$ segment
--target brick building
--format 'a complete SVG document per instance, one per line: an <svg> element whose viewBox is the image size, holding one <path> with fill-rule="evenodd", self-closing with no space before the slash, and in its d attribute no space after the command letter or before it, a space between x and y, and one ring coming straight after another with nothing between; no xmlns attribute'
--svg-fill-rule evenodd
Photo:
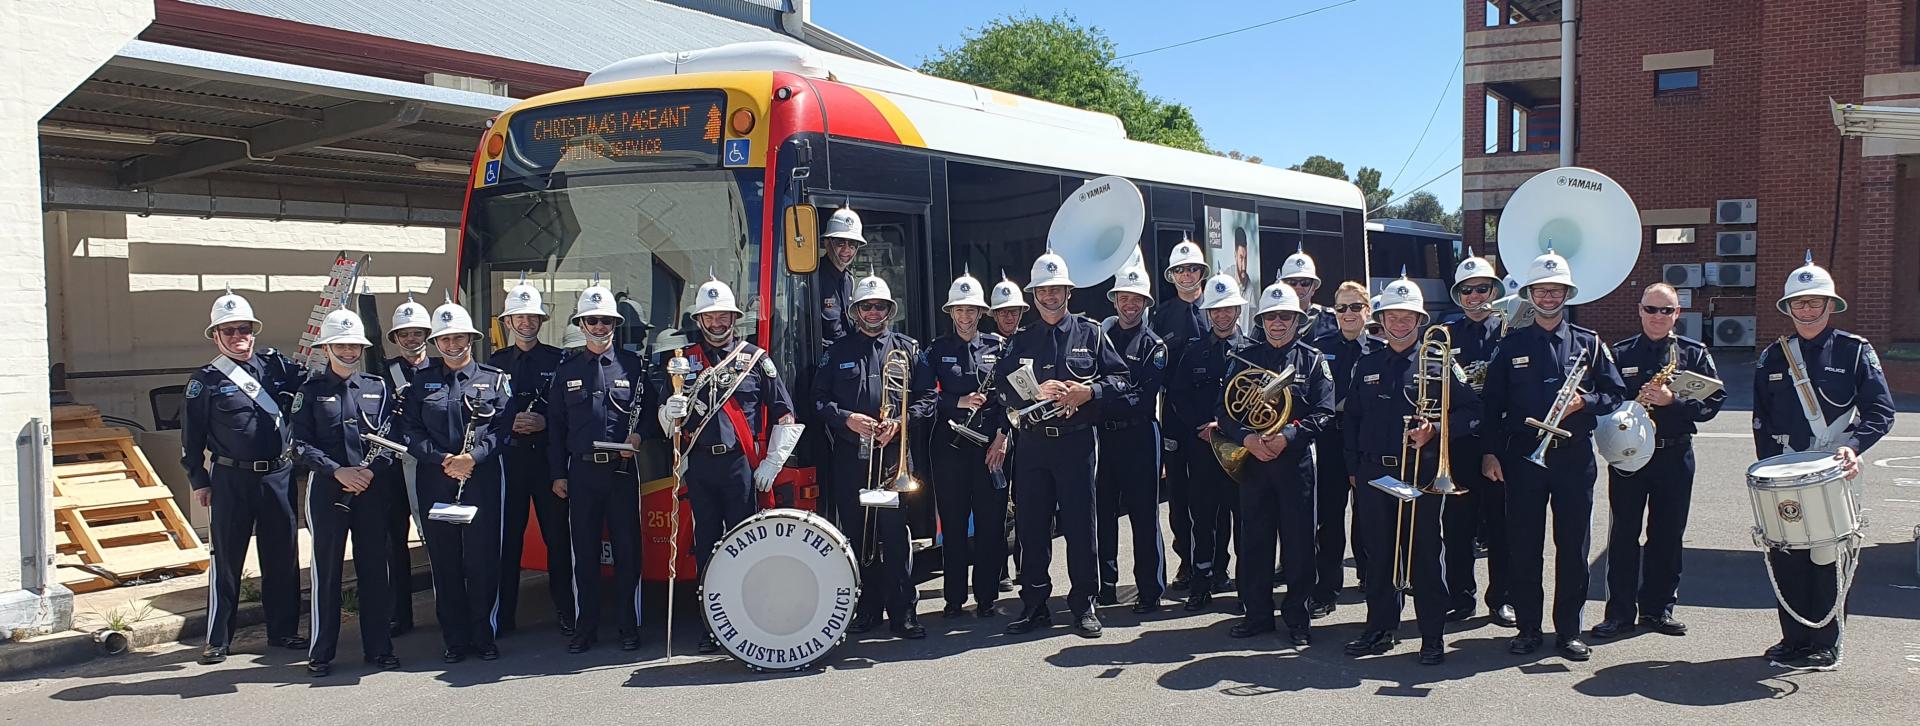
<svg viewBox="0 0 1920 726"><path fill-rule="evenodd" d="M1631 194L1643 217L1639 262L1619 292L1580 308L1580 321L1612 339L1636 332L1637 287L1667 278L1691 284L1692 335L1726 347L1761 345L1789 328L1772 306L1784 278L1810 247L1853 304L1837 323L1887 346L1897 341L1920 341L1920 212L1920 141L1840 139L1827 101L1920 107L1920 0L1697 0L1685 3L1608 0L1577 3L1574 164L1608 173ZM1560 165L1562 2L1558 0L1467 0L1465 38L1464 243L1491 251L1501 209L1515 188L1534 173Z"/></svg>

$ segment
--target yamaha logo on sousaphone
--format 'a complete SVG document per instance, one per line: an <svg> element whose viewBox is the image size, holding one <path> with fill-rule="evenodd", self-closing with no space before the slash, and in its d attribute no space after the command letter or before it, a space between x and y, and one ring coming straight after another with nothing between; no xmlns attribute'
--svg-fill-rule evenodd
<svg viewBox="0 0 1920 726"><path fill-rule="evenodd" d="M1048 247L1063 258L1065 270L1075 287L1084 288L1096 286L1113 278L1121 272L1130 256L1137 253L1146 219L1144 198L1135 184L1123 176L1103 176L1085 182L1059 209L1052 220L1047 237ZM1045 269L1051 273L1058 273L1059 264L1048 264Z"/></svg>

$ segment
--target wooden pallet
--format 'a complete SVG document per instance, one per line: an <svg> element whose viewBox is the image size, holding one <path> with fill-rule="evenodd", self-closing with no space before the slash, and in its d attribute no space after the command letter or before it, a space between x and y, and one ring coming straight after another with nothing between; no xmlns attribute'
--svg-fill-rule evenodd
<svg viewBox="0 0 1920 726"><path fill-rule="evenodd" d="M206 571L209 559L201 542L175 503L171 490L162 483L127 429L104 426L96 408L72 404L53 408L54 508L57 533L56 558L63 584L79 592L117 585L122 580L160 571Z"/></svg>

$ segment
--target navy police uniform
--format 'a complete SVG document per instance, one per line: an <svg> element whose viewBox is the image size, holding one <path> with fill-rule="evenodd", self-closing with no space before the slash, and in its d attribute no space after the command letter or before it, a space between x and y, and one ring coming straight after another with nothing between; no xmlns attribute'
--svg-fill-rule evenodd
<svg viewBox="0 0 1920 726"><path fill-rule="evenodd" d="M1450 595L1444 575L1444 551L1456 545L1442 540L1442 522L1446 510L1466 503L1457 495L1424 494L1406 502L1367 483L1386 475L1421 488L1432 485L1439 470L1441 441L1437 437L1416 451L1405 446L1408 418L1415 413L1417 396L1417 344L1399 352L1383 345L1363 357L1353 368L1344 438L1345 465L1353 478L1357 515L1365 519L1370 559L1366 582L1368 633L1393 633L1400 624L1404 595L1395 577L1396 567L1405 571L1414 596L1416 619L1424 648L1441 647ZM1445 425L1450 432L1467 428L1480 412L1480 401L1457 368L1446 371L1429 371L1429 376L1444 376L1451 405ZM1478 467L1478 459L1452 458L1452 468Z"/></svg>
<svg viewBox="0 0 1920 726"><path fill-rule="evenodd" d="M1021 541L1022 620L1045 619L1052 586L1050 572L1052 528L1057 511L1059 529L1066 539L1066 556L1071 588L1066 602L1075 618L1091 614L1099 586L1095 540L1095 427L1103 417L1102 411L1129 389L1125 362L1094 321L1069 313L1055 324L1040 317L1011 337L1006 351L995 368L996 390L1006 406L1019 407L1033 403L1021 400L1006 378L1023 365L1030 365L1037 384L1053 380L1074 380L1092 387L1092 399L1070 417L1023 423L1021 438L1022 453L1016 462L1015 476L1016 537Z"/></svg>
<svg viewBox="0 0 1920 726"><path fill-rule="evenodd" d="M541 538L546 550L547 588L563 630L572 628L574 614L571 565L568 549L568 504L552 492L547 451L549 432L539 431L510 435L504 456L506 498L503 511L502 564L499 623L502 633L516 629L522 556L530 514L537 517ZM547 415L550 406L549 387L564 352L558 347L538 342L531 350L513 346L492 353L487 364L509 373L514 393L510 409L502 413L510 419L520 413Z"/></svg>
<svg viewBox="0 0 1920 726"><path fill-rule="evenodd" d="M971 426L990 440L1006 425L1004 410L992 396L977 410L959 408L960 399L983 390L1004 347L1004 339L993 333L978 333L969 340L951 334L935 339L918 358L913 369L911 388L915 399L910 413L914 420L932 422L929 449L941 532L945 602L949 610L965 607L970 581L974 598L981 612L988 612L997 600L1001 563L1006 555L1006 509L1008 493L1004 477L996 477L985 464L986 446L961 436L946 422Z"/></svg>
<svg viewBox="0 0 1920 726"><path fill-rule="evenodd" d="M269 639L276 643L298 638L299 602L297 543L291 491L291 428L284 419L305 373L295 364L269 347L237 364L258 388L250 392L211 363L194 372L185 389L182 422L183 466L195 490L212 488L210 570L212 582L208 618L208 645L224 647L231 643L243 566L250 540L258 538L261 593ZM271 410L256 400L256 396L271 400Z"/></svg>
<svg viewBox="0 0 1920 726"><path fill-rule="evenodd" d="M851 296L855 281L850 271L837 268L828 260L823 258L815 275L816 294L820 300L819 315L821 326L821 338L823 345L828 347L846 336L853 330Z"/></svg>
<svg viewBox="0 0 1920 726"><path fill-rule="evenodd" d="M392 585L390 615L391 630L404 633L414 626L412 599L412 559L409 545L411 536L410 528L415 520L417 505L414 483L415 472L409 455L379 475L392 479L390 485L373 487L387 500L385 509L388 548L386 557ZM425 356L417 367L404 358L396 356L384 361L380 372L395 398L395 417L404 411L408 390L419 373L437 365L437 359ZM404 427L396 420L389 439L406 444Z"/></svg>
<svg viewBox="0 0 1920 726"><path fill-rule="evenodd" d="M1482 396L1484 414L1477 433L1487 451L1497 456L1507 485L1507 517L1512 569L1510 595L1522 638L1540 638L1544 597L1542 584L1547 512L1551 507L1556 574L1553 614L1556 637L1563 642L1579 636L1582 609L1588 595L1588 559L1593 489L1597 473L1591 435L1598 416L1612 411L1624 400L1624 385L1610 353L1593 331L1563 321L1551 331L1536 324L1514 330L1502 340L1490 364ZM1582 361L1589 366L1580 386L1583 408L1565 417L1559 426L1573 435L1547 449L1545 469L1527 460L1543 433L1524 422L1530 417L1544 421L1566 377Z"/></svg>
<svg viewBox="0 0 1920 726"><path fill-rule="evenodd" d="M1165 554L1158 517L1158 477L1162 439L1155 413L1167 366L1166 345L1144 324L1124 329L1112 317L1102 327L1112 345L1126 363L1129 383L1125 391L1101 405L1097 482L1097 527L1101 593L1114 596L1118 584L1119 518L1123 512L1130 522L1133 577L1141 604L1156 604L1166 589Z"/></svg>
<svg viewBox="0 0 1920 726"><path fill-rule="evenodd" d="M1288 590L1278 609L1282 620L1291 630L1305 629L1309 623L1308 603L1315 585L1315 474L1311 446L1330 427L1334 412L1334 383L1331 370L1320 351L1295 339L1280 347L1263 340L1248 344L1228 366L1222 380L1229 380L1253 364L1277 373L1291 367L1296 371L1288 386L1292 396L1292 418L1277 432L1287 445L1274 461L1261 462L1249 452L1244 462L1238 493L1240 527L1238 548L1241 560L1238 595L1245 607L1247 630L1271 629L1274 615L1273 579L1276 538L1286 560L1282 565ZM1237 443L1258 432L1228 414L1219 396L1213 396L1215 416L1223 436Z"/></svg>
<svg viewBox="0 0 1920 726"><path fill-rule="evenodd" d="M634 459L620 456L620 452L595 449L594 442L623 443L643 419L645 366L638 355L617 346L597 355L586 349L569 354L553 373L552 384L545 397L549 400L545 481L567 480L566 506L569 531L576 643L590 643L597 638L601 607L601 559L603 530L612 549L616 611L614 621L623 642L637 641L640 618L641 532L639 487Z"/></svg>
<svg viewBox="0 0 1920 726"><path fill-rule="evenodd" d="M1229 352L1247 347L1253 342L1237 329L1225 339L1208 330L1185 344L1181 354L1172 365L1166 379L1167 406L1164 412L1168 440L1172 442L1168 466L1170 489L1185 492L1190 536L1187 557L1196 594L1227 582L1234 515L1239 503L1232 482L1220 466L1201 427L1214 421L1229 367Z"/></svg>
<svg viewBox="0 0 1920 726"><path fill-rule="evenodd" d="M1180 464L1178 448L1183 445L1191 446L1193 439L1185 436L1168 419L1162 429L1162 448L1166 462L1165 483L1174 557L1178 560L1174 588L1184 587L1190 574L1191 564L1189 559L1191 524L1188 508L1188 473ZM1208 327L1204 312L1198 305L1199 297L1190 303L1175 294L1155 304L1149 313L1148 326L1166 345L1166 356L1170 366L1177 366L1187 344L1207 333Z"/></svg>
<svg viewBox="0 0 1920 726"><path fill-rule="evenodd" d="M1837 443L1862 454L1890 432L1894 418L1894 405L1884 371L1871 344L1862 337L1830 327L1809 340L1788 336L1787 343L1797 344L1827 422L1855 418ZM1813 434L1799 402L1785 356L1777 342L1768 346L1758 359L1754 385L1753 432L1757 456L1761 459L1812 448ZM1808 550L1768 550L1780 593L1801 615L1816 618L1832 609L1836 596L1834 563L1815 564ZM1841 635L1839 618L1818 629L1803 626L1782 606L1777 606L1784 644L1796 650L1839 649Z"/></svg>
<svg viewBox="0 0 1920 726"><path fill-rule="evenodd" d="M511 381L505 371L476 362L453 371L443 363L420 373L408 393L402 420L410 455L415 459L417 500L423 512L436 503L471 505L479 510L469 524L424 520L422 527L431 565L436 613L449 657L462 657L470 650L484 655L494 651L497 622L504 473L498 456L510 433ZM443 473L442 460L466 451L476 463L465 485ZM490 419L473 420L469 410L496 412ZM465 447L470 419L472 448Z"/></svg>
<svg viewBox="0 0 1920 726"><path fill-rule="evenodd" d="M1650 460L1636 473L1609 468L1609 503L1611 515L1605 620L1631 625L1637 617L1664 620L1672 615L1681 573L1683 538L1695 473L1695 460L1691 442L1697 423L1713 419L1727 398L1724 389L1702 400L1675 400L1668 405L1648 408L1655 426L1656 448ZM1693 371L1712 378L1720 377L1705 344L1673 333L1657 341L1640 334L1615 343L1612 349L1629 397L1634 395L1670 361L1676 361L1676 371ZM1642 547L1643 521L1646 540Z"/></svg>
<svg viewBox="0 0 1920 726"><path fill-rule="evenodd" d="M340 627L342 562L347 541L351 538L355 560L363 658L372 659L393 654L389 630L379 625L389 622L392 597L389 573L385 559L388 544L387 511L392 499L383 489L404 485L403 478L391 475L398 468L397 455L385 451L369 465L375 478L366 491L350 497L350 510L334 506L346 496L334 473L340 468L361 466L373 445L362 434L390 434L399 417L397 402L381 377L359 372L344 379L329 370L313 377L302 386L292 408L295 457L310 472L306 510L312 541L312 636L308 659L314 663L330 663L335 656Z"/></svg>
<svg viewBox="0 0 1920 726"><path fill-rule="evenodd" d="M1458 487L1467 493L1449 497L1441 528L1446 545L1446 572L1451 610L1471 612L1478 589L1475 569L1476 539L1486 545L1488 578L1483 600L1492 613L1511 603L1508 594L1509 553L1505 512L1507 484L1486 479L1480 469L1481 455L1491 452L1473 435L1479 423L1477 417L1452 429L1451 457L1455 463L1452 473ZM1454 361L1463 368L1491 360L1502 335L1500 317L1489 314L1484 321L1474 321L1462 314L1444 323L1454 347Z"/></svg>
<svg viewBox="0 0 1920 726"><path fill-rule="evenodd" d="M759 349L743 341L723 350L702 341L685 349L691 372L698 375L698 389L689 392L693 413L683 424L689 434L703 417L714 416L689 446L684 477L694 520L694 557L703 572L715 545L732 528L752 515L757 507L752 474L764 456L763 447L768 426L793 413L791 398L768 355L761 355L758 363L752 362ZM726 401L709 400L725 392L737 379L738 386Z"/></svg>
<svg viewBox="0 0 1920 726"><path fill-rule="evenodd" d="M1296 337L1303 341L1315 341L1327 336L1339 333L1337 316L1331 308L1317 304L1309 304L1308 312L1299 322Z"/></svg>
<svg viewBox="0 0 1920 726"><path fill-rule="evenodd" d="M916 340L888 329L875 336L863 332L845 336L827 349L813 381L812 395L817 416L829 427L834 437L830 488L840 520L840 528L853 551L862 553L860 600L856 608L856 621L869 628L884 612L896 630L910 627L916 621L914 611L917 595L912 578L911 546L906 507L861 507L858 492L870 484L884 489L889 481L867 482L871 455L881 457L878 469L886 480L900 468L898 440L883 445L876 439L870 451L848 426L848 419L856 412L879 420L885 361L893 350L905 351L910 362L920 351Z"/></svg>
<svg viewBox="0 0 1920 726"><path fill-rule="evenodd" d="M1366 524L1357 507L1349 527L1347 511L1349 500L1358 496L1348 484L1350 469L1344 451L1344 432L1354 366L1364 356L1387 345L1384 339L1362 333L1350 340L1337 327L1333 333L1309 340L1310 345L1321 351L1332 372L1334 384L1334 412L1327 432L1316 439L1314 448L1316 471L1316 583L1312 597L1315 608L1333 605L1344 585L1344 557L1350 541L1357 576L1363 583L1368 576L1369 555L1364 532Z"/></svg>

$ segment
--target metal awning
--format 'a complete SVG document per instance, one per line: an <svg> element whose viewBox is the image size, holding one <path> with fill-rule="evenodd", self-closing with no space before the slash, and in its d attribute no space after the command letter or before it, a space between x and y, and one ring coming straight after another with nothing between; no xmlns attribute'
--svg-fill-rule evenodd
<svg viewBox="0 0 1920 726"><path fill-rule="evenodd" d="M44 205L48 210L73 209L227 217L454 226L458 224L472 153L488 120L516 101L510 98L134 40L40 122Z"/></svg>
<svg viewBox="0 0 1920 726"><path fill-rule="evenodd" d="M1829 98L1830 108L1835 126L1843 136L1899 140L1920 141L1920 108L1837 103Z"/></svg>

